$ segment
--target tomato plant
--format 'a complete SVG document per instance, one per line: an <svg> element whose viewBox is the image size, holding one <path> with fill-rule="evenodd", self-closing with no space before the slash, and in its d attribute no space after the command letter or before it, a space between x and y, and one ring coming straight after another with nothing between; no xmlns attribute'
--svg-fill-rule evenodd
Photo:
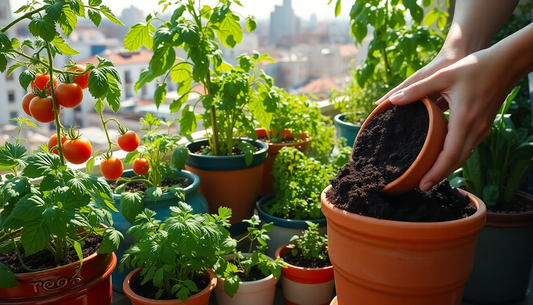
<svg viewBox="0 0 533 305"><path fill-rule="evenodd" d="M89 140L83 137L78 135L77 137L71 138L66 140L63 145L63 153L66 160L74 164L80 164L85 162L91 157L92 153L92 146Z"/></svg>
<svg viewBox="0 0 533 305"><path fill-rule="evenodd" d="M149 171L150 165L149 167L149 162L147 159L143 158L137 158L133 161L132 166L132 168L135 173L139 175L143 175L147 173Z"/></svg>
<svg viewBox="0 0 533 305"><path fill-rule="evenodd" d="M57 136L57 134L53 134L50 138L47 144L48 150L55 154L58 154L58 150L56 149L55 148L52 152L52 148L58 145ZM62 136L61 137L61 142L63 145L66 140L66 138Z"/></svg>
<svg viewBox="0 0 533 305"><path fill-rule="evenodd" d="M139 145L140 140L138 136L135 132L130 130L120 135L117 142L120 148L125 151L127 152L131 152L136 150Z"/></svg>
<svg viewBox="0 0 533 305"><path fill-rule="evenodd" d="M55 119L53 108L53 101L51 97L43 97L35 96L30 102L29 106L29 110L34 119L42 123L49 123L54 121ZM56 108L59 115L60 112L60 105L57 103Z"/></svg>
<svg viewBox="0 0 533 305"><path fill-rule="evenodd" d="M43 91L46 85L46 89L50 89L50 78L49 74L37 73L35 77L35 80L31 82L31 88L33 89L37 88L41 91ZM57 81L55 77L55 75L53 81L55 88L57 85ZM49 90L47 90L47 94L51 94Z"/></svg>
<svg viewBox="0 0 533 305"><path fill-rule="evenodd" d="M25 113L29 116L32 117L29 107L31 100L35 97L37 96L30 92L23 97L22 102L22 108Z"/></svg>
<svg viewBox="0 0 533 305"><path fill-rule="evenodd" d="M121 160L115 157L111 157L106 159L105 159L101 162L100 166L100 170L102 174L106 179L111 180L115 180L121 177L122 174L124 169L123 164Z"/></svg>
<svg viewBox="0 0 533 305"><path fill-rule="evenodd" d="M88 82L89 74L91 73L85 73L85 74L77 76L74 77L74 82L80 86L82 90L83 89L87 89L88 87ZM73 67L69 68L70 71L79 72L83 72L86 70L86 66L85 65L77 64Z"/></svg>
<svg viewBox="0 0 533 305"><path fill-rule="evenodd" d="M76 83L60 83L55 89L55 93L56 101L62 106L66 108L74 108L79 105L82 101L83 97L83 91L81 87Z"/></svg>

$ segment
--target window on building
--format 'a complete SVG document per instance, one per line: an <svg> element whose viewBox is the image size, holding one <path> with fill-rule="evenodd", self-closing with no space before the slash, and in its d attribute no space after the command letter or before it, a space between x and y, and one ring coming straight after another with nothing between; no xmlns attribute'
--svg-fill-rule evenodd
<svg viewBox="0 0 533 305"><path fill-rule="evenodd" d="M14 103L15 101L15 94L14 90L9 90L8 93L8 99L9 103Z"/></svg>
<svg viewBox="0 0 533 305"><path fill-rule="evenodd" d="M132 83L131 78L131 74L129 70L125 71L125 84L130 84Z"/></svg>
<svg viewBox="0 0 533 305"><path fill-rule="evenodd" d="M7 15L6 13L6 9L4 7L0 7L0 19L6 19Z"/></svg>
<svg viewBox="0 0 533 305"><path fill-rule="evenodd" d="M10 119L12 119L18 117L18 114L15 110L14 112L10 112ZM16 122L11 122L12 124L16 124Z"/></svg>
<svg viewBox="0 0 533 305"><path fill-rule="evenodd" d="M131 86L127 86L125 89L126 100L127 99L128 99L132 97L133 97L133 91Z"/></svg>

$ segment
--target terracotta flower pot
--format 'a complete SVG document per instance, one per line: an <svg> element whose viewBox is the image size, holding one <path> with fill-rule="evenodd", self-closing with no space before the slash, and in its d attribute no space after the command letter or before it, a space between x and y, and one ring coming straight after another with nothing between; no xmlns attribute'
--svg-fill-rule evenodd
<svg viewBox="0 0 533 305"><path fill-rule="evenodd" d="M321 305L325 305L329 304L333 297L334 283L334 275L333 266L318 268L304 268L287 263L287 268L282 268L282 273L281 282L286 305L307 305L312 304ZM285 247L289 244L285 244L277 249L275 257L278 258L293 250Z"/></svg>
<svg viewBox="0 0 533 305"><path fill-rule="evenodd" d="M426 139L422 148L418 156L408 169L399 177L385 186L382 191L389 194L401 194L411 190L418 186L420 181L433 165L443 148L444 140L447 133L447 126L448 122L441 109L428 98L422 98L421 100L425 105L429 115L429 127ZM363 131L373 118L391 106L391 102L387 100L374 109L365 121L361 127L359 134L362 134Z"/></svg>
<svg viewBox="0 0 533 305"><path fill-rule="evenodd" d="M305 154L311 146L311 139L306 135L300 133L299 137L302 141L301 142L287 143L268 143L268 156L263 166L261 181L259 189L259 194L264 195L273 194L273 185L275 180L272 174L273 166L274 161L280 150L284 147L294 147ZM266 130L262 128L256 128L256 133L258 137L266 137L267 135ZM294 136L289 131L284 131L284 134L294 138Z"/></svg>
<svg viewBox="0 0 533 305"><path fill-rule="evenodd" d="M328 221L328 236L329 256L334 268L338 305L365 304L430 305L445 305L460 304L465 282L468 278L472 269L478 231L482 228L485 222L486 210L484 203L478 198L462 190L460 192L468 195L470 199L477 207L477 211L469 217L451 221L427 223L419 223L384 220L359 215L336 208L327 199L325 194L332 186L328 186L321 195L322 210Z"/></svg>
<svg viewBox="0 0 533 305"><path fill-rule="evenodd" d="M15 275L20 284L14 288L4 289L0 289L0 304L19 305L67 305L78 304L89 305L96 304L107 305L111 304L112 294L111 274L117 264L117 259L114 253L106 254L99 254L95 253L83 259L83 265L79 274L77 274L79 267L79 262L72 263L67 265L47 270L36 272L20 274Z"/></svg>
<svg viewBox="0 0 533 305"><path fill-rule="evenodd" d="M164 304L168 305L172 304L173 305L183 304L184 305L209 305L209 301L211 293L217 284L217 279L213 271L209 270L205 273L209 278L209 283L207 287L201 291L191 296L184 302L180 301L179 299L169 300L161 300L151 299L140 296L131 290L130 283L136 281L140 276L141 268L137 268L128 274L125 279L123 285L123 290L126 295L130 300L132 305L164 305Z"/></svg>

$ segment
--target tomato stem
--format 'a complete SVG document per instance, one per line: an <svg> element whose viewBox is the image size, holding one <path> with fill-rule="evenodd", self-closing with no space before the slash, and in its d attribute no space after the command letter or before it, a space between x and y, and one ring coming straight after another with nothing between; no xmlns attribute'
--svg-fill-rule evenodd
<svg viewBox="0 0 533 305"><path fill-rule="evenodd" d="M62 126L59 119L59 115L58 110L56 106L57 102L55 97L54 79L53 71L54 71L52 54L49 43L45 41L45 45L49 61L49 66L48 68L50 76L50 80L49 83L50 87L50 91L53 103L54 121L55 123L58 142L57 147L62 165L65 165L65 161L63 153L61 137L61 130ZM46 84L43 89L46 90Z"/></svg>
<svg viewBox="0 0 533 305"><path fill-rule="evenodd" d="M112 118L108 119L109 120L104 120L103 113L103 111L99 111L99 114L102 124L104 130L107 138L109 148L108 149L107 153L106 153L108 157L112 156L112 147L113 143L110 139L109 134L107 128L107 124L110 120L114 121L118 124L120 125L120 124L116 119Z"/></svg>

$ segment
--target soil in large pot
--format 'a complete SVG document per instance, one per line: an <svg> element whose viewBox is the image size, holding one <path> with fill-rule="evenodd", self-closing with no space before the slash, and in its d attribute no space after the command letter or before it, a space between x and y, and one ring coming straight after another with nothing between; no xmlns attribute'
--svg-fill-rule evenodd
<svg viewBox="0 0 533 305"><path fill-rule="evenodd" d="M429 122L428 112L422 102L417 102L402 106L391 106L376 116L360 134L353 149L352 158L348 164L340 170L336 177L330 181L332 186L326 197L338 208L361 215L382 219L415 222L432 222L445 221L464 218L475 213L476 209L469 199L450 186L447 181L441 182L426 192L422 192L417 188L404 194L392 196L386 195L380 192L386 185L402 175L409 167L417 157L423 146L428 132Z"/></svg>

